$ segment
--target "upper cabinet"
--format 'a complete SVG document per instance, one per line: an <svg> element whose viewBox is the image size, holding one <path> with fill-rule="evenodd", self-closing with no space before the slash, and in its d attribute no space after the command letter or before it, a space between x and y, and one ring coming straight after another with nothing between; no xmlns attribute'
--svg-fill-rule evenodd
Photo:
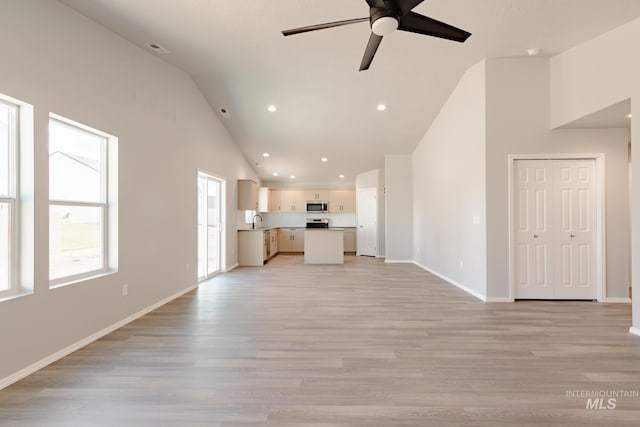
<svg viewBox="0 0 640 427"><path fill-rule="evenodd" d="M247 210L258 211L258 190L257 181L243 179L238 181L238 210Z"/></svg>
<svg viewBox="0 0 640 427"><path fill-rule="evenodd" d="M340 190L329 190L329 212L335 213L350 212L355 212L356 210L355 190L347 189L342 189Z"/></svg>
<svg viewBox="0 0 640 427"><path fill-rule="evenodd" d="M258 212L270 212L270 200L271 190L266 187L260 187L258 190Z"/></svg>
<svg viewBox="0 0 640 427"><path fill-rule="evenodd" d="M280 212L300 212L298 213L306 212L306 195L304 190L286 190L282 189L284 190L280 190Z"/></svg>
<svg viewBox="0 0 640 427"><path fill-rule="evenodd" d="M266 187L262 187L256 190L257 194L257 211L262 212L275 212L306 213L307 201L329 201L329 213L352 213L356 212L355 190L350 189L330 190L308 190L286 189L271 189ZM247 208L240 208L242 197L241 193L242 189L241 180L239 183L239 209L249 209ZM250 201L245 206L253 206ZM250 185L253 181L247 180Z"/></svg>
<svg viewBox="0 0 640 427"><path fill-rule="evenodd" d="M313 200L321 201L325 201L329 200L329 190L306 190L305 193L306 199L304 200L311 201L315 201Z"/></svg>
<svg viewBox="0 0 640 427"><path fill-rule="evenodd" d="M280 212L281 196L281 190L274 189L270 189L266 187L260 187L258 193L258 212Z"/></svg>
<svg viewBox="0 0 640 427"><path fill-rule="evenodd" d="M271 189L269 192L269 212L280 212L281 210L281 190L277 189Z"/></svg>

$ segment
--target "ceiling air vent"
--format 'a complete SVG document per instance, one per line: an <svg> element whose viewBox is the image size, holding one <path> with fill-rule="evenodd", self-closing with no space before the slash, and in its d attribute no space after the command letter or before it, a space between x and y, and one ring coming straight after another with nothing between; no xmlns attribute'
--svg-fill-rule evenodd
<svg viewBox="0 0 640 427"><path fill-rule="evenodd" d="M171 52L157 43L146 43L146 46L155 52L159 54L168 54Z"/></svg>

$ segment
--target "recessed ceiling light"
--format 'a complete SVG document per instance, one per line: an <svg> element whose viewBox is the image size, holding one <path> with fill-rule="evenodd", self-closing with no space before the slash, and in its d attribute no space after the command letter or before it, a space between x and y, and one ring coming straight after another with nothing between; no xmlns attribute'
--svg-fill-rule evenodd
<svg viewBox="0 0 640 427"><path fill-rule="evenodd" d="M291 175L290 178L291 179L295 179L296 178L295 175Z"/></svg>
<svg viewBox="0 0 640 427"><path fill-rule="evenodd" d="M542 55L543 50L542 48L532 48L527 50L527 54L530 56L539 56L541 53Z"/></svg>
<svg viewBox="0 0 640 427"><path fill-rule="evenodd" d="M267 106L269 107L267 108L269 112L275 112L277 111L277 107L274 105L269 105L271 106Z"/></svg>
<svg viewBox="0 0 640 427"><path fill-rule="evenodd" d="M324 157L322 157L321 160L323 162L327 162L328 160L328 158Z"/></svg>
<svg viewBox="0 0 640 427"><path fill-rule="evenodd" d="M343 174L339 175L339 178L345 178L345 175L341 175Z"/></svg>
<svg viewBox="0 0 640 427"><path fill-rule="evenodd" d="M270 156L270 154L266 152L261 155L266 158Z"/></svg>
<svg viewBox="0 0 640 427"><path fill-rule="evenodd" d="M280 175L276 172L275 172L271 175L275 176L279 176Z"/></svg>
<svg viewBox="0 0 640 427"><path fill-rule="evenodd" d="M377 110L380 111L385 111L386 109L386 105L382 104L380 104L377 106Z"/></svg>
<svg viewBox="0 0 640 427"><path fill-rule="evenodd" d="M632 118L632 114L629 114L625 117L629 118Z"/></svg>

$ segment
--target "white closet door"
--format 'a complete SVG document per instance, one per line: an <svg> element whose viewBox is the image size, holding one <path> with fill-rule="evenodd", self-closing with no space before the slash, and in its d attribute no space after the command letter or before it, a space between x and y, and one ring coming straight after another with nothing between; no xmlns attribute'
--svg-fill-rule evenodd
<svg viewBox="0 0 640 427"><path fill-rule="evenodd" d="M550 162L533 160L516 161L515 192L516 200L514 213L517 238L515 249L516 281L515 298L526 299L552 299L554 295L552 260L553 244L553 226L550 222L553 216L548 213L551 207L553 187L552 176L553 172Z"/></svg>
<svg viewBox="0 0 640 427"><path fill-rule="evenodd" d="M595 279L596 271L596 243L595 166L595 160L520 160L515 162L515 192L514 223L516 231L515 260L515 299L595 299L597 294Z"/></svg>
<svg viewBox="0 0 640 427"><path fill-rule="evenodd" d="M554 174L554 210L557 216L558 229L556 233L557 248L555 276L555 299L595 299L597 294L595 279L596 273L596 240L595 225L596 221L595 188L595 160L577 160L561 161L557 160L553 162Z"/></svg>

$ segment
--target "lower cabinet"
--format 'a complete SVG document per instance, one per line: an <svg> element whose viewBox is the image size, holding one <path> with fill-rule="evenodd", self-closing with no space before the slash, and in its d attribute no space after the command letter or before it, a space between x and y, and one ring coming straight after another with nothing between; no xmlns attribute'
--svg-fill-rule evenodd
<svg viewBox="0 0 640 427"><path fill-rule="evenodd" d="M270 231L270 257L274 256L278 253L279 249L279 230L275 229L274 229Z"/></svg>
<svg viewBox="0 0 640 427"><path fill-rule="evenodd" d="M304 252L304 229L287 229L281 228L278 232L278 252L295 253L300 253Z"/></svg>
<svg viewBox="0 0 640 427"><path fill-rule="evenodd" d="M264 232L262 230L258 231L249 231L238 231L238 264L241 266L261 266L264 264L266 252Z"/></svg>
<svg viewBox="0 0 640 427"><path fill-rule="evenodd" d="M343 233L344 239L344 253L356 253L356 228L345 228Z"/></svg>

